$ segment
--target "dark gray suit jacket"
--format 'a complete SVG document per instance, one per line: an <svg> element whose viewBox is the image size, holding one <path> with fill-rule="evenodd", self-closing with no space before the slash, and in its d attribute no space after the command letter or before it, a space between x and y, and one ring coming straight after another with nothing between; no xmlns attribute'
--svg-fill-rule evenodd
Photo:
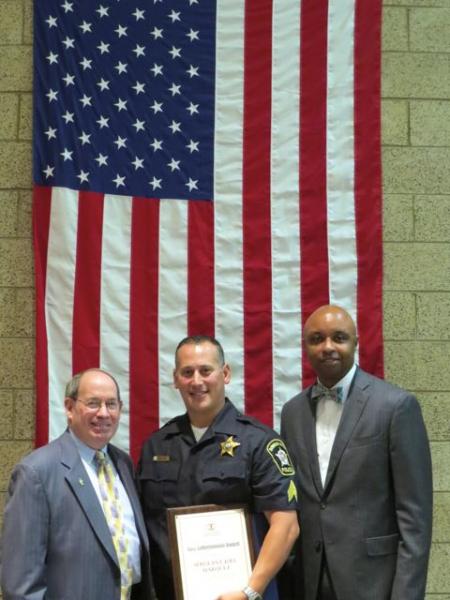
<svg viewBox="0 0 450 600"><path fill-rule="evenodd" d="M74 442L69 433L65 432L61 437L24 458L14 469L9 488L9 497L5 508L2 542L1 587L4 600L120 600L120 568L106 520L94 489L85 470ZM108 451L117 469L132 505L142 550L142 582L132 587L132 599L148 600L152 598L151 591L148 540L133 477L133 467L128 455L110 444Z"/></svg>
<svg viewBox="0 0 450 600"><path fill-rule="evenodd" d="M281 420L281 432L297 465L299 478L300 520L301 529L298 550L296 599L316 600L322 556L324 551L339 600L423 600L424 596L431 536L432 512L432 483L429 445L419 405L415 397L403 390L358 369L345 404L331 454L326 481L322 487L317 454L315 427L315 402L310 398L310 387L284 405Z"/></svg>

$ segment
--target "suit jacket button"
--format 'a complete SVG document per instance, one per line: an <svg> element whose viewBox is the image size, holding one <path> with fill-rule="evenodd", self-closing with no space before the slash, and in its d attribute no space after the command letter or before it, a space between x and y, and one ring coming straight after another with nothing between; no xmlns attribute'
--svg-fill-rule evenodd
<svg viewBox="0 0 450 600"><path fill-rule="evenodd" d="M322 502L320 504L320 509L323 510L326 508L326 503Z"/></svg>
<svg viewBox="0 0 450 600"><path fill-rule="evenodd" d="M315 550L317 553L321 551L322 547L322 543L319 541L320 542L316 542L315 546Z"/></svg>

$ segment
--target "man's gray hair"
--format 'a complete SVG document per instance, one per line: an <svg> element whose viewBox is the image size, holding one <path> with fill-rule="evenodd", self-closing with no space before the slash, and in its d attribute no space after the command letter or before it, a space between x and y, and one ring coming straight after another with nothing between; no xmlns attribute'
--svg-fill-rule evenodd
<svg viewBox="0 0 450 600"><path fill-rule="evenodd" d="M79 389L80 381L83 375L89 372L98 372L103 373L112 379L116 387L117 393L117 397L120 403L120 391L118 383L114 377L108 372L100 368L89 368L74 375L71 380L67 384L65 390L65 397L75 400L77 399Z"/></svg>

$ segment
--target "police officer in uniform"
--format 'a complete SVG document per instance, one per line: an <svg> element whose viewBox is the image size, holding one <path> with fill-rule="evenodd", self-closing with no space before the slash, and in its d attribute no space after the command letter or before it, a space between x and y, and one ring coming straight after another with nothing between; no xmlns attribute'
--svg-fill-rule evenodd
<svg viewBox="0 0 450 600"><path fill-rule="evenodd" d="M174 600L174 595L165 508L205 504L225 504L246 503L255 517L265 521L267 530L247 586L241 590L224 590L217 600L258 600L284 563L299 532L297 517L297 492L294 469L284 444L274 431L258 421L239 412L225 396L225 385L230 381L231 369L224 359L223 349L218 341L208 336L193 336L183 339L178 345L175 355L174 383L184 401L186 413L171 420L144 443L138 470L145 518L150 539L155 587L159 600Z"/></svg>

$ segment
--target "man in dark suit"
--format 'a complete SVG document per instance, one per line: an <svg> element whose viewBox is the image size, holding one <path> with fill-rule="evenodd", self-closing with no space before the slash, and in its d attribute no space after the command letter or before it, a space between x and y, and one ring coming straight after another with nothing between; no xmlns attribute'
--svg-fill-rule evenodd
<svg viewBox="0 0 450 600"><path fill-rule="evenodd" d="M354 362L357 339L355 325L348 313L337 306L321 306L307 319L304 329L304 346L310 362L318 378L318 382L287 402L282 411L281 430L298 470L300 483L299 497L302 532L296 559L297 590L294 598L308 600L423 600L424 596L431 537L432 507L432 485L430 451L419 404L413 395L359 369Z"/></svg>
<svg viewBox="0 0 450 600"><path fill-rule="evenodd" d="M117 383L111 375L99 369L90 369L75 376L66 387L65 407L69 429L56 440L25 457L15 468L12 474L4 517L2 548L1 588L4 600L32 600L69 598L73 600L124 600L128 598L147 600L153 597L151 591L148 540L134 481L132 464L128 455L109 443L118 426L122 407ZM100 474L100 457L107 465L111 494L104 494ZM113 525L107 506L109 501L117 519ZM126 551L121 552L120 543Z"/></svg>

